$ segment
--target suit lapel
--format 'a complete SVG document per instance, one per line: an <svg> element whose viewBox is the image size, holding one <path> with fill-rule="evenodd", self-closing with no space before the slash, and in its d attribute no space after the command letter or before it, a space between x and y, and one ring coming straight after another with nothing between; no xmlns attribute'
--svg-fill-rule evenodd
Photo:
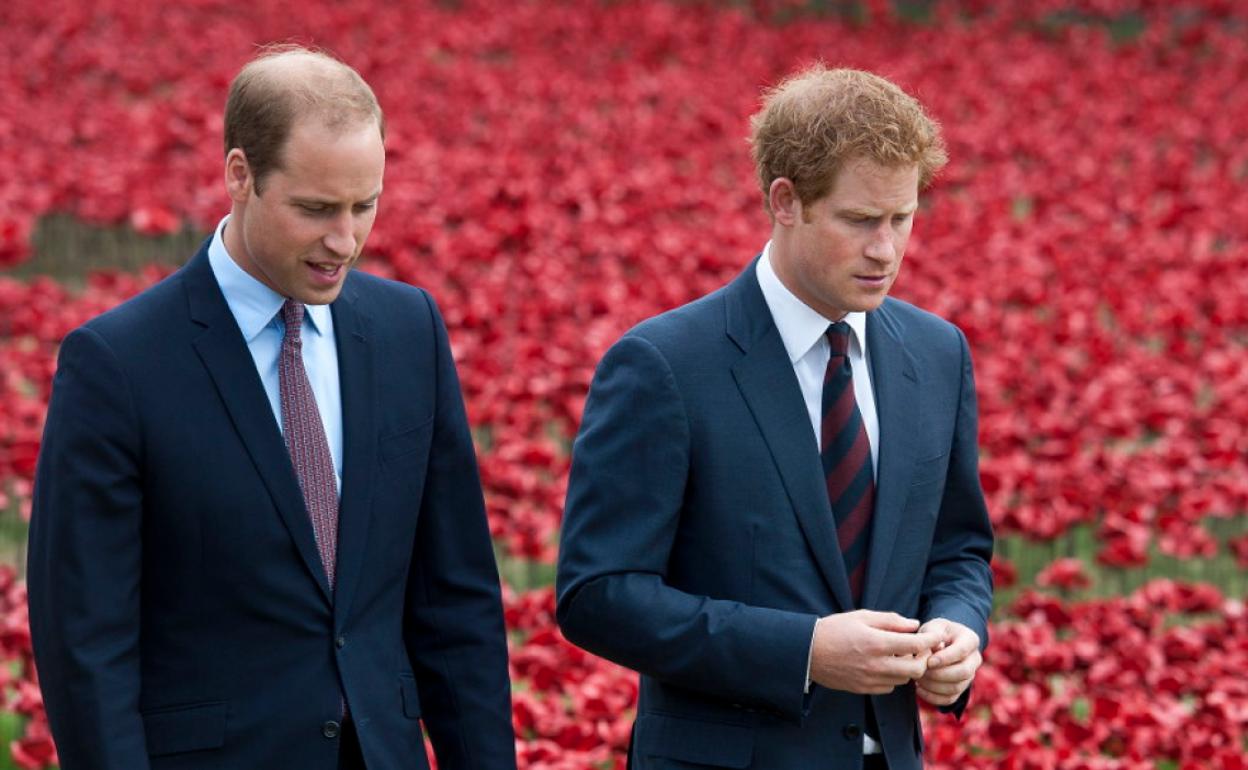
<svg viewBox="0 0 1248 770"><path fill-rule="evenodd" d="M827 585L841 607L852 610L853 602L835 532L834 522L822 475L818 449L804 405L804 400L787 354L757 282L755 267L751 266L726 288L726 316L728 336L742 349L743 355L732 367L733 375L773 458L805 538Z"/></svg>
<svg viewBox="0 0 1248 770"><path fill-rule="evenodd" d="M205 329L192 343L209 373L237 431L294 542L299 555L327 601L332 600L301 491L273 412L248 349L211 270L205 246L185 268L184 278L192 320Z"/></svg>
<svg viewBox="0 0 1248 770"><path fill-rule="evenodd" d="M867 337L879 424L879 450L876 499L863 600L867 608L875 605L886 577L908 493L914 461L914 438L918 424L918 383L912 358L905 349L901 336L885 305L867 316Z"/></svg>
<svg viewBox="0 0 1248 770"><path fill-rule="evenodd" d="M362 568L369 529L371 476L376 466L375 449L375 376L372 350L370 343L371 324L363 312L350 277L342 295L332 305L337 346L343 410L343 485L339 514L339 538L337 556L337 583L335 601L335 626L340 629L348 614Z"/></svg>

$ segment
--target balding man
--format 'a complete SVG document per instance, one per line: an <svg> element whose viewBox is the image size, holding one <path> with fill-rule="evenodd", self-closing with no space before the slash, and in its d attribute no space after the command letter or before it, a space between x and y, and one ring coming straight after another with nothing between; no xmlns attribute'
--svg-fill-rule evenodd
<svg viewBox="0 0 1248 770"><path fill-rule="evenodd" d="M233 208L198 254L174 276L69 334L62 345L37 475L30 549L30 616L42 690L63 769L393 770L426 767L422 720L443 770L515 768L506 649L499 588L472 444L445 328L433 300L423 290L352 272L376 217L385 161L382 112L369 86L349 67L319 52L284 48L248 63L232 84L225 116L225 183Z"/></svg>

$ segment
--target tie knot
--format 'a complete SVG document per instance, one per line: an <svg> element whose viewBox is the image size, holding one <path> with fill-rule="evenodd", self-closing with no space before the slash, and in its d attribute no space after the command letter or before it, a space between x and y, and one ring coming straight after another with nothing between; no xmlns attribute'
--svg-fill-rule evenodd
<svg viewBox="0 0 1248 770"><path fill-rule="evenodd" d="M829 342L832 356L847 356L850 334L850 328L846 322L842 321L829 325L826 335Z"/></svg>
<svg viewBox="0 0 1248 770"><path fill-rule="evenodd" d="M305 308L304 304L296 302L292 300L287 300L282 307L281 312L286 331L286 337L293 340L301 340L301 331Z"/></svg>

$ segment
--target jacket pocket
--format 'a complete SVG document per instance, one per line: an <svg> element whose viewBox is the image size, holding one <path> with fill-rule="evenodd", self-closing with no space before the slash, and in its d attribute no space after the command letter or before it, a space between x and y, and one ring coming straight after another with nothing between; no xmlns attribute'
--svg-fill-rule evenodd
<svg viewBox="0 0 1248 770"><path fill-rule="evenodd" d="M433 416L431 415L416 426L382 437L379 441L379 454L383 463L390 464L399 459L418 452L427 447L433 427Z"/></svg>
<svg viewBox="0 0 1248 770"><path fill-rule="evenodd" d="M414 676L410 674L399 674L399 680L403 711L404 715L410 719L418 719L421 715L421 709L418 690Z"/></svg>
<svg viewBox="0 0 1248 770"><path fill-rule="evenodd" d="M658 757L712 767L729 768L747 768L752 760L754 745L754 728L750 725L702 721L664 714L650 714L640 715L636 723L633 753L640 757Z"/></svg>
<svg viewBox="0 0 1248 770"><path fill-rule="evenodd" d="M227 711L227 704L222 701L218 701L169 707L143 712L142 717L144 724L148 754L152 756L158 756L219 748L224 746Z"/></svg>
<svg viewBox="0 0 1248 770"><path fill-rule="evenodd" d="M911 479L911 486L919 486L931 483L944 481L947 475L949 456L948 452L918 461L914 464Z"/></svg>

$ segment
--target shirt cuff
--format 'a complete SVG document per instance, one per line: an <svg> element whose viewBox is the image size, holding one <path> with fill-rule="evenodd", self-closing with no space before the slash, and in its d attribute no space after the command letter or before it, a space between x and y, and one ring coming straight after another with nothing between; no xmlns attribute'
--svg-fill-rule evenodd
<svg viewBox="0 0 1248 770"><path fill-rule="evenodd" d="M811 687L811 667L813 660L813 647L815 639L815 633L817 629L817 620L815 625L812 629L810 647L809 647L804 690L804 694L809 694Z"/></svg>

